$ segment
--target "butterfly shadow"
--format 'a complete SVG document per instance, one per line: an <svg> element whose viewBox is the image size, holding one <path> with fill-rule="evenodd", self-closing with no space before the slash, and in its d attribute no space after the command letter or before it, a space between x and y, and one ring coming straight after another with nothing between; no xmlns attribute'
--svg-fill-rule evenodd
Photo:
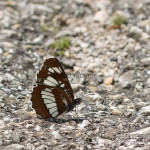
<svg viewBox="0 0 150 150"><path fill-rule="evenodd" d="M66 119L52 118L46 118L48 119L44 119L47 121L60 124L73 121L77 123L79 123L83 121L85 119L76 118Z"/></svg>

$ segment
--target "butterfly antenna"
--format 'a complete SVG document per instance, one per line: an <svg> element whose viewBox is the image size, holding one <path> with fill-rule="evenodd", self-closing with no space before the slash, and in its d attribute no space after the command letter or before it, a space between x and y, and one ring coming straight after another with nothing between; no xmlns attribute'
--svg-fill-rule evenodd
<svg viewBox="0 0 150 150"><path fill-rule="evenodd" d="M80 98L87 97L85 96L96 95L93 93L86 93L85 95L84 91L80 91L83 93L79 93L77 97Z"/></svg>
<svg viewBox="0 0 150 150"><path fill-rule="evenodd" d="M92 92L91 91L88 87L88 83L82 91L81 88L77 97L80 98L87 97L85 96L96 95Z"/></svg>
<svg viewBox="0 0 150 150"><path fill-rule="evenodd" d="M82 97L82 98L87 96L94 95L96 94L93 93L87 93L86 95L85 93Z"/></svg>

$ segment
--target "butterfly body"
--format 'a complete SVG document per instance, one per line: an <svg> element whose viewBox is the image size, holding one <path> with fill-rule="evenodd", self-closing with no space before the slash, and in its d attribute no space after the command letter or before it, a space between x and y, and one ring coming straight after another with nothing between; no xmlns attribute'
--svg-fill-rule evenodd
<svg viewBox="0 0 150 150"><path fill-rule="evenodd" d="M41 116L43 118L52 118L56 117L65 112L71 111L75 106L76 105L80 103L81 99L74 99L73 91L65 73L61 65L57 59L55 58L50 58L45 61L38 74L37 75L37 79L35 87L34 86L31 99L32 103L32 106L35 110L37 114Z"/></svg>

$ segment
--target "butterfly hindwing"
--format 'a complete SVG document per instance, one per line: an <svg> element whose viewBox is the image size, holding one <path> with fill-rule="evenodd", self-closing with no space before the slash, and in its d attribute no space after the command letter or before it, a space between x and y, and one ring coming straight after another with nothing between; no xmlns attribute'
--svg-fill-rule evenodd
<svg viewBox="0 0 150 150"><path fill-rule="evenodd" d="M59 88L60 89L66 93L73 103L74 97L73 92L71 86L65 73L63 68L59 62L56 58L50 58L46 60L41 68L41 69L37 75L37 79L36 84L39 85L46 85Z"/></svg>
<svg viewBox="0 0 150 150"><path fill-rule="evenodd" d="M49 118L56 117L68 110L71 104L71 103L70 99L67 94L60 89L56 87L54 87L43 85L39 85L35 87L32 93L31 102L32 100L32 106L35 110L37 114L41 116L43 118Z"/></svg>

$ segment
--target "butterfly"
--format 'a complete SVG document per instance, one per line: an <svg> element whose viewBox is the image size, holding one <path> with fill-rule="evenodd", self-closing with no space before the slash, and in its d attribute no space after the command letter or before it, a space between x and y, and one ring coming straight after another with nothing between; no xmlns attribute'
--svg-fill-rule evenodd
<svg viewBox="0 0 150 150"><path fill-rule="evenodd" d="M62 66L58 60L57 58L50 58L45 61L40 70L37 74L37 78L36 83L34 87L31 96L32 106L35 110L37 114L43 118L54 118L62 114L62 113L71 111L77 105L81 102L81 99L80 98L74 99L74 95L71 86Z"/></svg>

